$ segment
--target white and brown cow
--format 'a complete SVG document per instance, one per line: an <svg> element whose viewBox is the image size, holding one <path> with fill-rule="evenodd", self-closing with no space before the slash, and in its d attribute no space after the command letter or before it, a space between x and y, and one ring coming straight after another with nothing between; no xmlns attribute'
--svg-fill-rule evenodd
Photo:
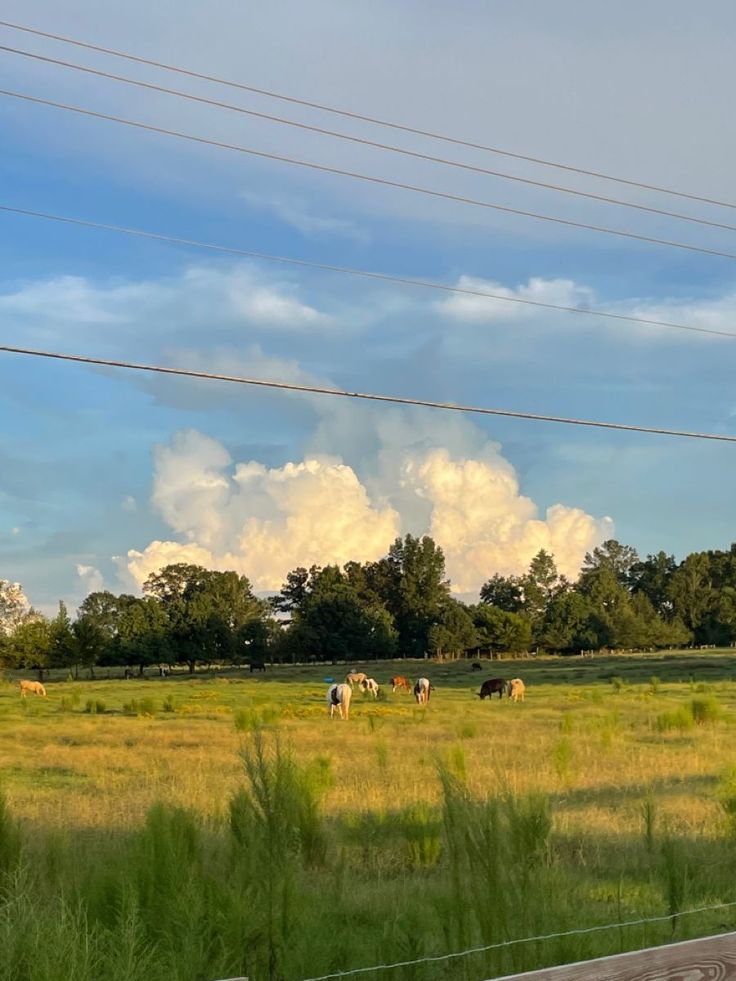
<svg viewBox="0 0 736 981"><path fill-rule="evenodd" d="M417 703L421 705L427 705L430 697L430 693L433 689L428 679L424 677L420 677L415 684L413 690Z"/></svg>
<svg viewBox="0 0 736 981"><path fill-rule="evenodd" d="M347 721L349 718L349 711L352 694L352 690L349 684L341 683L343 684L332 684L327 691L327 701L330 717L334 716L335 709L337 708L340 718Z"/></svg>

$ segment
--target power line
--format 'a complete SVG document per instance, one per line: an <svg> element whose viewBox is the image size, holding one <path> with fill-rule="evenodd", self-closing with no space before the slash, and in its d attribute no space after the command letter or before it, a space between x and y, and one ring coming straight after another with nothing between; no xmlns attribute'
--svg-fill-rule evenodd
<svg viewBox="0 0 736 981"><path fill-rule="evenodd" d="M0 212L78 226L215 252L364 278L375 281L384 282L454 294L600 318L668 329L673 329L728 338L736 338L736 333L717 329L580 307L570 306L525 298L493 293L468 287L452 286L422 279L342 266L294 257L283 256L155 232L142 229L92 221L76 217L13 207L0 204Z"/></svg>
<svg viewBox="0 0 736 981"><path fill-rule="evenodd" d="M548 190L696 224L736 232L736 225L720 222L594 193L503 172L367 139L236 105L159 85L0 44L0 50L9 53L151 91L173 96L201 104L234 112L256 118L424 161Z"/></svg>
<svg viewBox="0 0 736 981"><path fill-rule="evenodd" d="M0 19L0 26L134 62L200 80L206 81L339 116L460 146L545 166L580 175L596 178L699 202L734 209L736 204L647 182L624 178L597 171L458 138L439 133L304 99L162 62L66 36L44 31Z"/></svg>
<svg viewBox="0 0 736 981"><path fill-rule="evenodd" d="M696 432L558 416L495 408L484 407L373 393L354 392L346 390L266 379L262 379L180 368L38 350L5 345L0 345L0 352L106 367L118 368L213 381L219 381L256 387L312 394L324 395L378 402L438 409L448 411L505 417L613 430L736 443L736 435L728 435Z"/></svg>
<svg viewBox="0 0 736 981"><path fill-rule="evenodd" d="M596 225L524 210L415 185L369 175L242 146L158 126L22 93L0 89L0 95L89 117L113 122L142 130L249 155L383 186L409 191L427 196L566 226L697 253L736 260L736 254L728 252Z"/></svg>

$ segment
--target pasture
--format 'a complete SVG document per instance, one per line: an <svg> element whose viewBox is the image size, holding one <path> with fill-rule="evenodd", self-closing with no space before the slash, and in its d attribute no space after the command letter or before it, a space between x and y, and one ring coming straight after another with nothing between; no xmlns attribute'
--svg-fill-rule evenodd
<svg viewBox="0 0 736 981"><path fill-rule="evenodd" d="M275 667L258 676L234 671L137 680L47 681L48 697L20 698L16 679L0 685L0 870L2 881L0 981L83 980L208 981L243 974L255 981L296 981L339 970L419 958L531 936L662 915L664 922L498 948L448 962L430 962L362 976L427 981L442 978L475 979L735 928L736 908L678 917L682 910L736 900L736 653L711 652L632 657L547 659L483 662L483 672L471 672L469 662L386 662L364 668L382 685L380 699L354 691L349 722L328 719L325 677L343 680L346 666ZM476 697L483 678L520 676L527 686L524 703ZM427 710L385 684L392 674L427 675L435 687Z"/></svg>

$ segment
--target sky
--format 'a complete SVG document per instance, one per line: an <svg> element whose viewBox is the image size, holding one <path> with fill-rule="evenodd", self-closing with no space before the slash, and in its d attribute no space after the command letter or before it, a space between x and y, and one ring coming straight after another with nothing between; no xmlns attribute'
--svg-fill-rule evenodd
<svg viewBox="0 0 736 981"><path fill-rule="evenodd" d="M49 613L62 598L74 610L89 590L137 591L149 573L174 560L246 573L259 593L275 592L291 567L379 558L399 533L432 534L442 546L455 592L469 598L492 573L519 574L539 547L553 551L564 574L574 578L586 551L612 535L646 553L728 547L734 538L736 450L730 445L367 403L64 364L0 353L0 579L21 582L31 603ZM736 431L733 340L375 281L0 213L0 336L5 344L524 411L727 434ZM678 0L654 0L632 7L599 2L419 3L276 2L261 5L173 3L5 0L4 19L255 86L515 152L736 203L732 180L736 133L730 123L736 9L724 0L699 7ZM277 255L428 280L508 296L736 332L736 261L552 224L206 146L0 96L0 203ZM515 208L735 253L734 233L427 162L105 80L0 51L0 87L239 145ZM0 27L0 43L459 162L736 226L736 211L431 140L157 70Z"/></svg>

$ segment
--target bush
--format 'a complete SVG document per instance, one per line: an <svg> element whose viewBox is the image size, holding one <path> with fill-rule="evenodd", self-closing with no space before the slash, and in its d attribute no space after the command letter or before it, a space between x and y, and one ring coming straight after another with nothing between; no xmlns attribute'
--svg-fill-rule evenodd
<svg viewBox="0 0 736 981"><path fill-rule="evenodd" d="M613 676L610 680L611 685L615 693L621 692L624 686L624 681L622 677L618 676Z"/></svg>
<svg viewBox="0 0 736 981"><path fill-rule="evenodd" d="M258 708L246 709L242 709L235 712L234 717L234 724L237 731L244 732L257 732L265 728L274 726L278 723L280 715L279 710L272 706L264 706L259 710Z"/></svg>
<svg viewBox="0 0 736 981"><path fill-rule="evenodd" d="M123 712L131 715L152 717L156 715L157 709L157 705L153 698L149 697L145 697L141 699L134 699L123 705Z"/></svg>
<svg viewBox="0 0 736 981"><path fill-rule="evenodd" d="M695 721L691 710L689 706L683 705L674 710L660 714L656 719L655 725L657 730L661 732L665 732L674 730L682 732L694 728Z"/></svg>
<svg viewBox="0 0 736 981"><path fill-rule="evenodd" d="M699 725L702 725L716 721L723 713L722 707L716 698L712 696L693 698L690 703L690 710L695 723Z"/></svg>
<svg viewBox="0 0 736 981"><path fill-rule="evenodd" d="M659 692L660 680L656 675L651 675L649 682L650 690L651 694L655 695Z"/></svg>
<svg viewBox="0 0 736 981"><path fill-rule="evenodd" d="M171 713L175 712L176 708L174 702L173 695L167 695L164 700L162 708L164 712Z"/></svg>
<svg viewBox="0 0 736 981"><path fill-rule="evenodd" d="M84 711L89 714L104 714L106 710L106 705L102 700L96 699L88 699L86 702Z"/></svg>

